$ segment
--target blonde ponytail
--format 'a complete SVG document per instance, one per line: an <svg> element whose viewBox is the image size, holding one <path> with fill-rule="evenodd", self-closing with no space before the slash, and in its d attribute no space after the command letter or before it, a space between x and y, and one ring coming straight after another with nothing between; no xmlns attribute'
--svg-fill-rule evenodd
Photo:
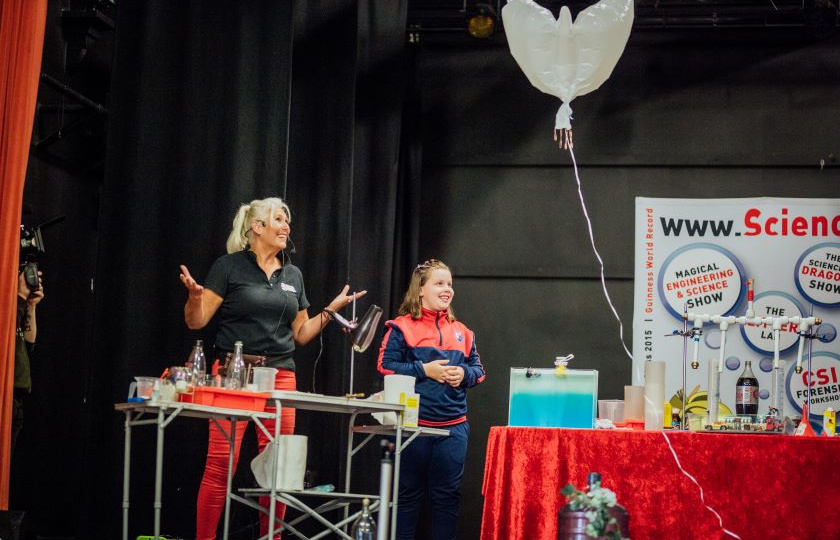
<svg viewBox="0 0 840 540"><path fill-rule="evenodd" d="M233 220L232 229L226 243L227 253L232 253L246 249L249 243L248 233L250 230L250 221L246 220L247 215L251 208L250 205L243 204L239 208Z"/></svg>
<svg viewBox="0 0 840 540"><path fill-rule="evenodd" d="M286 214L287 220L291 222L291 213L289 207L282 199L275 197L270 198L253 200L249 203L240 206L233 220L231 232L226 242L227 252L232 253L247 249L250 243L251 224L255 219L267 223L279 208Z"/></svg>

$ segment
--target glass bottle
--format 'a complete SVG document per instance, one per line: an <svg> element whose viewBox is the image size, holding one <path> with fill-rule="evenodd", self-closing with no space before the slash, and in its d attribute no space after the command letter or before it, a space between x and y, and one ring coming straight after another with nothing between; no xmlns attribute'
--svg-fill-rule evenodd
<svg viewBox="0 0 840 540"><path fill-rule="evenodd" d="M376 540L376 528L375 523L370 513L368 498L364 498L362 504L362 513L354 523L351 529L351 537L355 540Z"/></svg>
<svg viewBox="0 0 840 540"><path fill-rule="evenodd" d="M597 472L589 472L587 479L588 487L590 491L593 489L600 487L601 483L601 474Z"/></svg>
<svg viewBox="0 0 840 540"><path fill-rule="evenodd" d="M737 415L757 415L758 409L759 385L757 379L753 373L750 360L745 360L745 369L739 377L736 384L736 390L735 403Z"/></svg>
<svg viewBox="0 0 840 540"><path fill-rule="evenodd" d="M195 386L204 386L206 373L206 359L203 347L203 340L196 340L194 347L193 347L187 362L187 366L191 367L192 379L192 384Z"/></svg>
<svg viewBox="0 0 840 540"><path fill-rule="evenodd" d="M246 368L243 356L243 343L240 341L236 341L234 345L234 351L229 372L227 375L227 388L234 389L244 389L246 384Z"/></svg>

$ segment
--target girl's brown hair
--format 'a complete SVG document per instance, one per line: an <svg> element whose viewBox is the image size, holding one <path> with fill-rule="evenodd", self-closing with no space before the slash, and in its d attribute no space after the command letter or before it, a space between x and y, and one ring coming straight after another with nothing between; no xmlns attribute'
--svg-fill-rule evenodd
<svg viewBox="0 0 840 540"><path fill-rule="evenodd" d="M408 287L398 311L399 315L410 314L413 319L420 319L422 315L422 304L420 296L420 290L428 280L434 270L439 269L450 271L449 267L441 261L436 259L429 259L416 267L412 273ZM455 321L456 318L450 304L447 317L448 321Z"/></svg>

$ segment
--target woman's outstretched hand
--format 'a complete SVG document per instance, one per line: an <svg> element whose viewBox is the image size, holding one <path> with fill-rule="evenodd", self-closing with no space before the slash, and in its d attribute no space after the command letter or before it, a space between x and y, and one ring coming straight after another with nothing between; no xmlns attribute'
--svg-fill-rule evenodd
<svg viewBox="0 0 840 540"><path fill-rule="evenodd" d="M185 265L180 265L181 272L179 278L186 288L191 297L197 297L201 296L204 289L204 287L198 284L192 276Z"/></svg>
<svg viewBox="0 0 840 540"><path fill-rule="evenodd" d="M326 309L336 312L340 311L340 310L366 294L366 290L350 294L348 294L349 289L349 285L345 285L341 291L329 304ZM181 266L184 271L186 267Z"/></svg>
<svg viewBox="0 0 840 540"><path fill-rule="evenodd" d="M188 291L188 297L184 309L184 316L187 327L194 330L204 328L217 311L223 302L223 298L216 293L211 289L206 289L194 280L186 266L180 265L181 272L179 278Z"/></svg>

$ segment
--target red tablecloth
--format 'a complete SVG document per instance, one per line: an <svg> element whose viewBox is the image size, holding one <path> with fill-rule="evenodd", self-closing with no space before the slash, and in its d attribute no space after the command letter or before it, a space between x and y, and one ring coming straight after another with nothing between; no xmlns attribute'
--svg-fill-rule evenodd
<svg viewBox="0 0 840 540"><path fill-rule="evenodd" d="M681 472L662 432L505 427L492 427L489 435L483 487L484 498L481 540L557 540L557 513L566 501L559 491L569 481L582 489L590 471L602 473L602 485L616 491L618 502L630 513L630 532L633 540L692 539L704 540L734 538L724 532L715 515L702 505L699 488ZM772 539L840 539L840 438L806 438L777 435L665 432L683 468L703 487L706 503L720 513L725 528L745 540Z"/></svg>

